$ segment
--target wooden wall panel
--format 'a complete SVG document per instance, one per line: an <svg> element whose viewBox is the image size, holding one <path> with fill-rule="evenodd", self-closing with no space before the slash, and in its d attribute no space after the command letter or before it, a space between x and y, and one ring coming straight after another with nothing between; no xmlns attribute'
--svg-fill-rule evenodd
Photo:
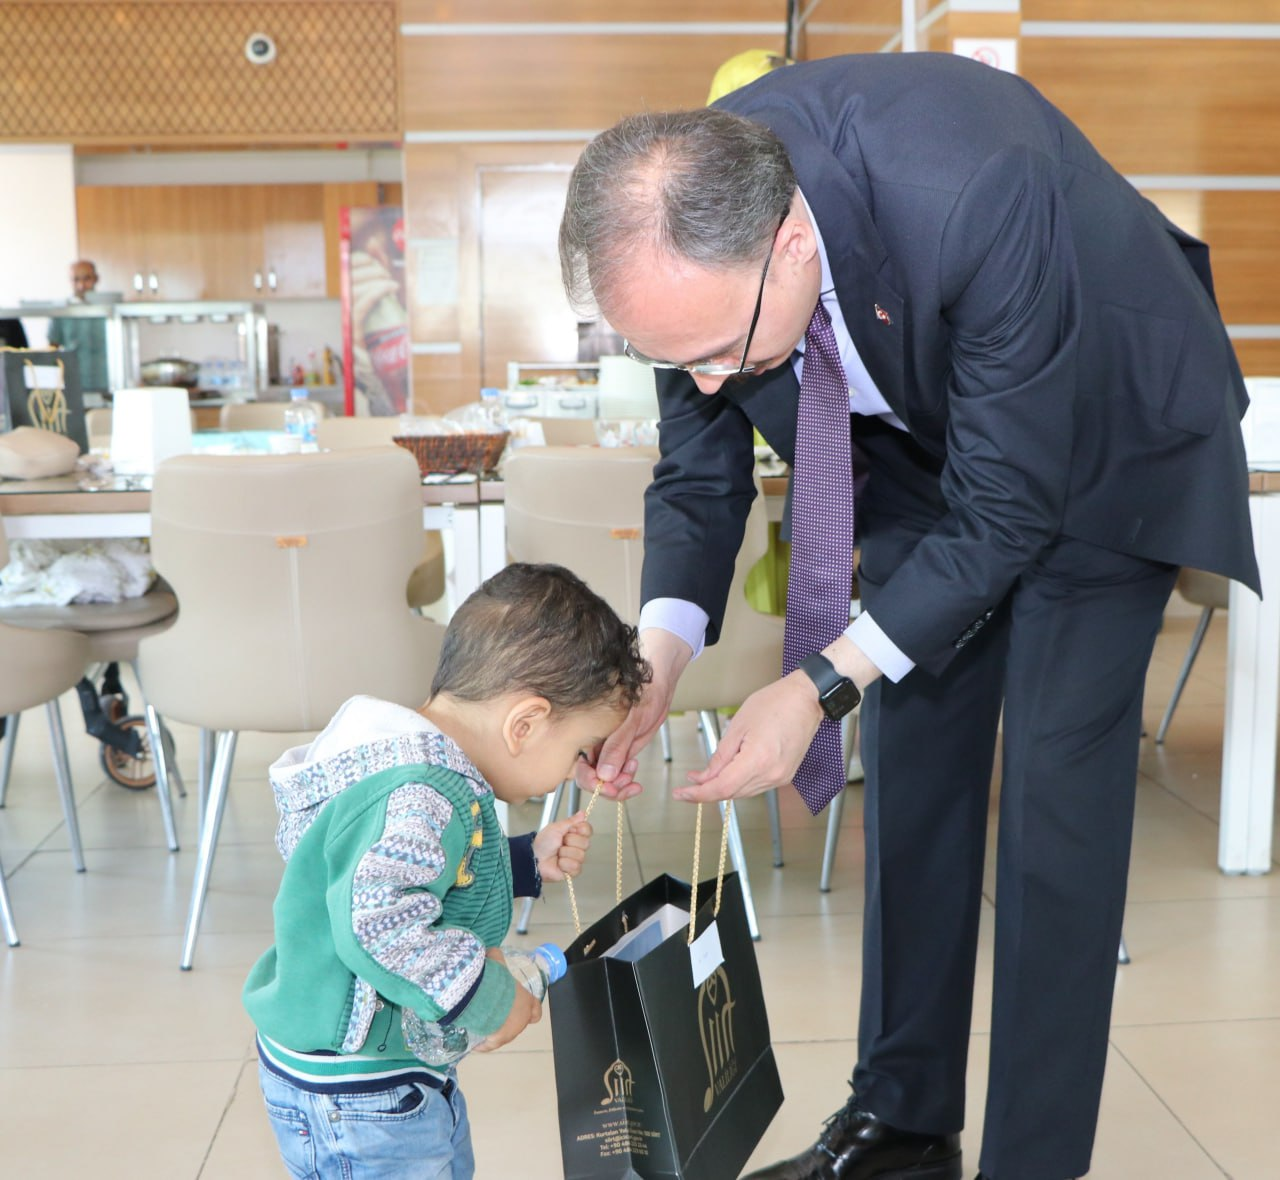
<svg viewBox="0 0 1280 1180"><path fill-rule="evenodd" d="M771 43L759 36L538 36L407 37L403 39L404 129L440 131L604 129L625 115L646 108L657 110L704 105L714 70L729 56L752 47L782 51L781 36Z"/></svg>
<svg viewBox="0 0 1280 1180"><path fill-rule="evenodd" d="M1280 338L1267 340L1237 340L1233 341L1237 357L1245 376L1280 376Z"/></svg>
<svg viewBox="0 0 1280 1180"><path fill-rule="evenodd" d="M1026 21L1118 21L1266 23L1280 21L1280 0L1021 0L1022 19Z"/></svg>
<svg viewBox="0 0 1280 1180"><path fill-rule="evenodd" d="M638 22L783 22L785 18L784 4L779 0L667 0L645 0L641 3L618 4L618 0L401 0L402 21L406 23L447 23Z"/></svg>
<svg viewBox="0 0 1280 1180"><path fill-rule="evenodd" d="M67 141L78 145L161 144L383 142L399 138L396 62L397 29L395 0L303 4L262 0L189 0L182 2L45 3L7 2L0 4L0 43L5 49L4 79L0 89L0 141ZM277 60L257 67L244 58L244 44L252 32L266 32L277 41Z"/></svg>
<svg viewBox="0 0 1280 1180"><path fill-rule="evenodd" d="M1280 192L1207 192L1202 195L1202 222L1199 233L1210 244L1219 306L1227 322L1243 324L1280 323Z"/></svg>
<svg viewBox="0 0 1280 1180"><path fill-rule="evenodd" d="M405 148L405 184L411 337L416 344L439 348L460 345L459 351L413 356L414 402L417 411L437 413L475 399L482 385L506 385L506 361L576 360L576 341L568 332L573 320L550 258L553 254L562 205L547 198L548 187L537 183L541 172L553 183L563 183L583 144L466 143L462 144L408 144ZM441 306L416 287L415 238L457 239L457 305ZM490 276L503 241L538 243L539 265L494 292L486 291L486 245L481 236L487 218L494 240L487 266ZM529 177L529 190L547 190L531 202L518 202L522 171ZM564 323L550 328L566 355L548 354L548 326L562 314ZM516 218L504 227L495 217ZM486 197L495 193L500 199L487 206ZM522 304L530 310L526 317L519 313Z"/></svg>
<svg viewBox="0 0 1280 1180"><path fill-rule="evenodd" d="M1020 44L1020 72L1079 124L1114 165L1127 174L1247 174L1280 172L1280 74L1275 41L1081 38L1043 38L1026 35Z"/></svg>

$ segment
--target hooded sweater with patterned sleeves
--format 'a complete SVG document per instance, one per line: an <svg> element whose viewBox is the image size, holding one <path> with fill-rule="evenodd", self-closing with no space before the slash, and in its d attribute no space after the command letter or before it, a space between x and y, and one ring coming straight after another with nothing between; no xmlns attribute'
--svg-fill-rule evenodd
<svg viewBox="0 0 1280 1180"><path fill-rule="evenodd" d="M260 1051L267 1065L315 1089L355 1077L382 1078L423 1069L408 1047L420 1023L455 1023L483 1037L500 1027L511 1010L516 985L508 970L484 955L504 939L512 917L513 864L535 894L538 883L531 836L507 842L496 819L492 789L459 747L417 713L387 702L359 696L346 702L314 742L287 752L269 770L281 818L276 842L287 864L274 908L276 942L254 966L244 986L243 1001L259 1032Z"/></svg>

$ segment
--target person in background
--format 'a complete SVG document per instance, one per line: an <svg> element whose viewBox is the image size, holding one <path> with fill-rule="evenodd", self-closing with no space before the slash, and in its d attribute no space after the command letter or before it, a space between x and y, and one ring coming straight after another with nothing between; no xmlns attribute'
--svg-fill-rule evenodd
<svg viewBox="0 0 1280 1180"><path fill-rule="evenodd" d="M243 1001L258 1030L261 1087L283 1157L292 1175L367 1180L467 1180L475 1173L468 1118L454 1069L414 1054L433 1033L423 1025L452 1023L497 1049L541 1017L541 1005L511 977L499 948L511 924L514 895L535 896L543 879L557 881L579 873L592 831L582 812L530 836L504 839L494 811L494 798L515 804L554 788L618 726L649 678L635 635L581 580L559 566L512 564L486 582L460 606L447 628L430 698L418 711L361 696L348 701L311 745L287 751L269 770L281 816L276 842L287 862L275 906L276 943L251 969Z"/></svg>
<svg viewBox="0 0 1280 1180"><path fill-rule="evenodd" d="M1023 79L947 53L836 56L771 72L707 109L631 116L590 142L572 173L559 240L567 291L580 314L593 305L628 340L628 355L659 368L660 454L647 500L640 631L654 679L590 771L621 797L635 792L636 755L665 719L678 678L704 642L716 641L753 491L753 424L793 469L791 578L783 676L742 704L709 764L675 795L698 802L748 796L791 781L814 813L845 787L837 720L861 705L866 873L858 1057L848 1098L808 1150L753 1175L761 1180L957 1180L995 743L1003 719L993 1001L981 1174L993 1180L1068 1180L1089 1170L1102 1085L1128 868L1146 668L1179 564L1213 570L1258 590L1240 421L1248 398L1214 295L1207 247L1168 221L1097 153L1080 131ZM848 623L855 523L863 614Z"/></svg>
<svg viewBox="0 0 1280 1180"><path fill-rule="evenodd" d="M85 391L106 392L109 388L105 322L99 318L52 317L47 338L51 345L75 351L78 360L81 386ZM85 303L96 288L99 277L94 263L86 258L72 262L70 270L72 293L71 303Z"/></svg>

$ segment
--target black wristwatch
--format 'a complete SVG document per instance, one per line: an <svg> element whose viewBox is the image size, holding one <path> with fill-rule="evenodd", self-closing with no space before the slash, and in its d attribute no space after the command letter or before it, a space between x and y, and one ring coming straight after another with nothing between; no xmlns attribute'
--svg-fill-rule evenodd
<svg viewBox="0 0 1280 1180"><path fill-rule="evenodd" d="M840 720L858 706L862 695L853 680L840 674L825 656L815 653L802 660L798 666L813 682L818 691L820 706L828 719Z"/></svg>

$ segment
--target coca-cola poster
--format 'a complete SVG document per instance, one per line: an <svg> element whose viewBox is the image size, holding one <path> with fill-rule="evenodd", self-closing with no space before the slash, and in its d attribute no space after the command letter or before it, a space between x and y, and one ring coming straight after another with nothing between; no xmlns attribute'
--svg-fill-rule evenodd
<svg viewBox="0 0 1280 1180"><path fill-rule="evenodd" d="M411 410L410 387L410 339L405 289L404 224L402 208L390 206L344 207L340 213L345 404L346 414L357 414L356 390L367 400L369 414L377 416L394 415Z"/></svg>

